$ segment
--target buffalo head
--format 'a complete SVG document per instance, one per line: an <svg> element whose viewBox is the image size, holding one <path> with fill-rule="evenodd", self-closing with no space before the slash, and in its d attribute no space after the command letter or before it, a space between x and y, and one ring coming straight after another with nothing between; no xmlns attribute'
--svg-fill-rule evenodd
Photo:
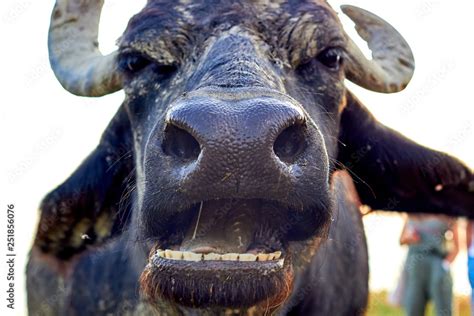
<svg viewBox="0 0 474 316"><path fill-rule="evenodd" d="M102 57L97 44L98 22L103 1L58 1L53 12L49 40L51 65L61 84L72 93L84 96L101 96L124 88L125 101L105 132L98 147L71 177L45 199L35 247L63 262L119 237L127 236L140 278L141 293L152 305L162 300L192 307L248 307L261 304L272 307L280 306L291 292L295 276L303 271L327 234L335 202L331 181L334 171L348 167L354 175L362 202L381 209L440 212L461 215L473 210L473 196L469 192L470 170L453 158L417 145L377 122L343 84L346 78L363 87L377 92L390 93L404 89L413 74L414 60L409 46L397 31L381 18L359 8L345 5L342 9L355 23L358 32L372 51L372 59L367 59L344 31L334 10L324 1L178 1L150 0L142 11L132 18L119 42L119 51ZM444 190L434 190L440 183ZM429 161L437 161L428 168Z"/></svg>

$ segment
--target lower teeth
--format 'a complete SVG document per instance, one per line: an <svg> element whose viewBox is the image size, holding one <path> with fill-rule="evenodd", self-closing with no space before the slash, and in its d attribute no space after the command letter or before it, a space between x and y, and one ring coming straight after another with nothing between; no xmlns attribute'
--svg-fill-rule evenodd
<svg viewBox="0 0 474 316"><path fill-rule="evenodd" d="M159 250L155 253L158 257L175 260L192 261L245 261L249 262L260 261L266 261L279 260L281 256L281 251L277 251L269 254L264 253L260 253L256 255L247 253L241 253L243 254L235 253L218 254L214 253L202 254L198 253L183 251L163 250Z"/></svg>

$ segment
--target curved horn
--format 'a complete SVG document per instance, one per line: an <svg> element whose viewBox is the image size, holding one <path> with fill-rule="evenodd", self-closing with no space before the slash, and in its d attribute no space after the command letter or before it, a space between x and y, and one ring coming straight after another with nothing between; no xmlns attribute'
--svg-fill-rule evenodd
<svg viewBox="0 0 474 316"><path fill-rule="evenodd" d="M412 78L415 66L414 58L411 50L408 44L405 40L390 24L379 17L365 10L354 6L345 5L340 7L344 13L355 23L358 34L367 42L369 47L372 52L372 60L367 59L353 41L349 37L348 44L348 60L346 66L346 77L358 85L370 90L378 92L389 93L398 92L404 89Z"/></svg>
<svg viewBox="0 0 474 316"><path fill-rule="evenodd" d="M102 55L98 48L98 28L101 10L104 2L103 0L57 0L52 14L48 40L49 56L51 66L57 78L64 88L74 94L81 96L102 96L122 89L122 79L117 70L116 61L117 52L106 56Z"/></svg>

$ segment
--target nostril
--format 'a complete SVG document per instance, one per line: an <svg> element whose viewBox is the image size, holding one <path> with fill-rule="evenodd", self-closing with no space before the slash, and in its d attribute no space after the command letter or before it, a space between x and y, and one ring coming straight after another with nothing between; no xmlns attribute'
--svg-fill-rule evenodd
<svg viewBox="0 0 474 316"><path fill-rule="evenodd" d="M292 125L283 130L277 138L273 146L274 152L279 158L282 161L288 163L293 163L298 157L305 149L307 145L305 139L305 126L299 123Z"/></svg>
<svg viewBox="0 0 474 316"><path fill-rule="evenodd" d="M181 160L188 161L197 159L200 153L200 146L198 142L190 133L185 130L180 128L173 125L166 126L164 140L162 146L163 151L166 155L178 158Z"/></svg>

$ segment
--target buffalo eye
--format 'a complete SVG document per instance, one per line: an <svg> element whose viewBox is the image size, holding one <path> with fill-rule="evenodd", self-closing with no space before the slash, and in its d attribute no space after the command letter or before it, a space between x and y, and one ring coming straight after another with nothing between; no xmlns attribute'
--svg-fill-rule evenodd
<svg viewBox="0 0 474 316"><path fill-rule="evenodd" d="M119 56L118 68L125 74L130 75L138 74L146 68L150 68L157 74L162 78L166 78L172 75L177 69L176 65L172 64L169 65L165 64L160 64L147 57L142 54L138 53L125 53Z"/></svg>
<svg viewBox="0 0 474 316"><path fill-rule="evenodd" d="M139 72L151 64L152 62L150 59L138 53L128 53L120 55L118 66L120 70L128 74L134 74Z"/></svg>
<svg viewBox="0 0 474 316"><path fill-rule="evenodd" d="M339 70L343 60L341 50L337 48L327 48L317 55L317 60L321 63L327 67L332 70Z"/></svg>

